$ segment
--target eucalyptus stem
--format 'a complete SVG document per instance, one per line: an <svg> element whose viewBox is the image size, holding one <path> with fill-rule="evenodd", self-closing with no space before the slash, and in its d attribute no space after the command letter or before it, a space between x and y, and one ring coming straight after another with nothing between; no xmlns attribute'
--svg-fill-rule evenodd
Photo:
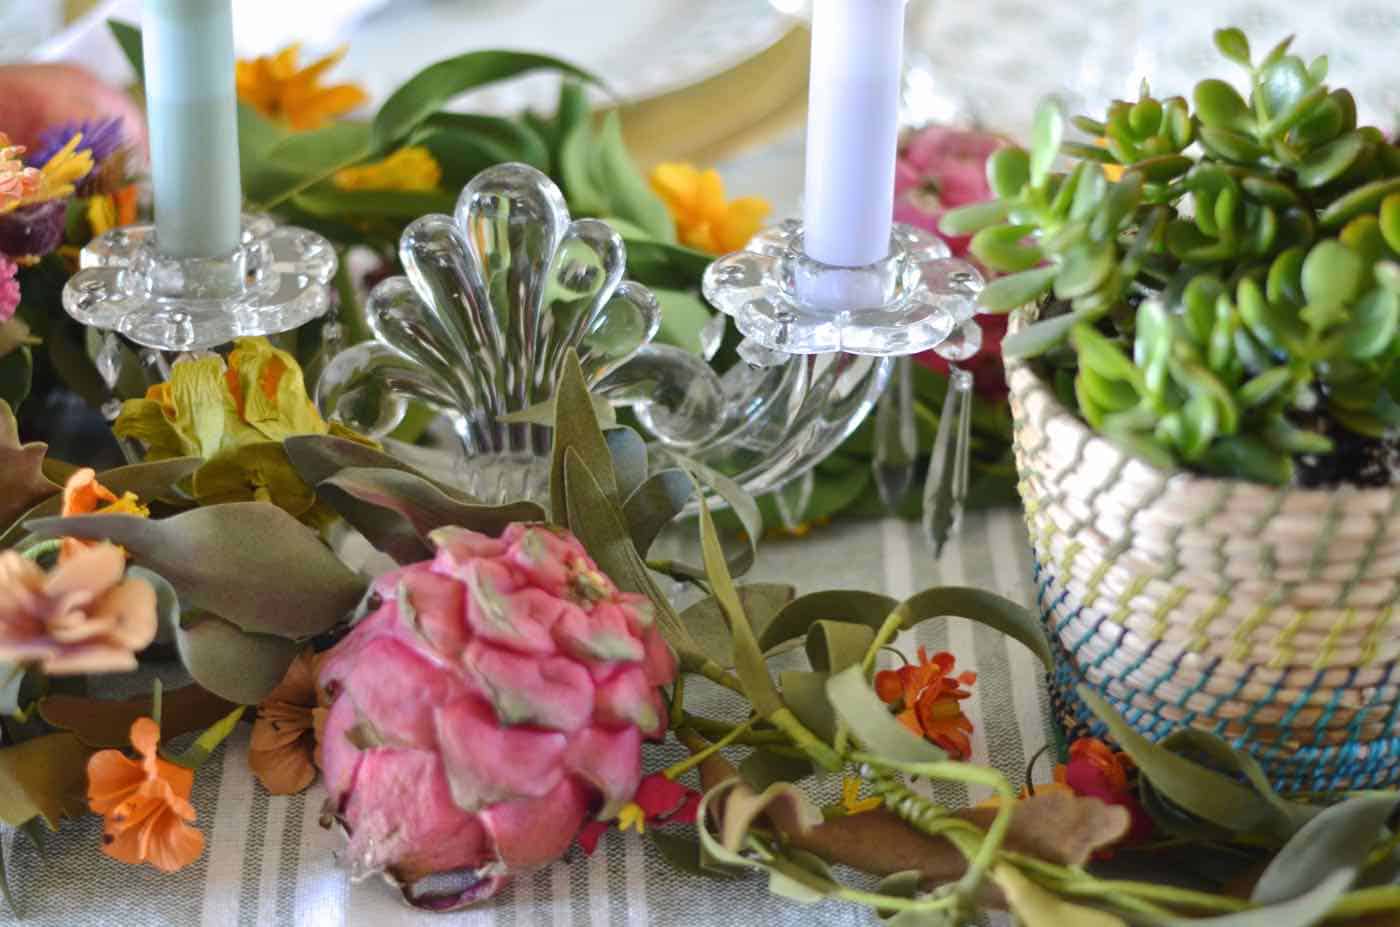
<svg viewBox="0 0 1400 927"><path fill-rule="evenodd" d="M724 737L740 726L699 715L684 712L674 727L681 728L689 728L708 738ZM761 746L777 746L790 744L789 738L779 730L749 730L741 735L735 742L746 745ZM753 724L758 723L755 718Z"/></svg>
<svg viewBox="0 0 1400 927"><path fill-rule="evenodd" d="M767 716L767 720L790 738L796 747L803 751L812 761L825 770L832 771L840 769L843 765L842 757L828 744L819 738L802 723L788 707L784 706Z"/></svg>
<svg viewBox="0 0 1400 927"><path fill-rule="evenodd" d="M667 768L662 774L668 779L674 780L699 764L725 747L733 743L741 736L748 731L757 720L756 715L744 723L733 728L728 734L706 747L695 752L689 757Z"/></svg>
<svg viewBox="0 0 1400 927"><path fill-rule="evenodd" d="M725 669L712 659L698 654L683 654L680 661L682 670L699 675L721 686L748 698L741 682L731 673Z"/></svg>
<svg viewBox="0 0 1400 927"><path fill-rule="evenodd" d="M685 674L677 674L673 688L669 713L670 717L669 727L673 729L681 727L684 722L685 715L684 706Z"/></svg>
<svg viewBox="0 0 1400 927"><path fill-rule="evenodd" d="M1328 912L1328 917L1356 917L1368 914L1400 911L1400 885L1387 885L1360 889L1350 892L1338 900Z"/></svg>
<svg viewBox="0 0 1400 927"><path fill-rule="evenodd" d="M338 312L339 319L345 330L347 344L356 344L371 340L375 337L366 322L349 268L349 263L346 252L342 249L338 254L337 269L333 278L333 284L339 301Z"/></svg>

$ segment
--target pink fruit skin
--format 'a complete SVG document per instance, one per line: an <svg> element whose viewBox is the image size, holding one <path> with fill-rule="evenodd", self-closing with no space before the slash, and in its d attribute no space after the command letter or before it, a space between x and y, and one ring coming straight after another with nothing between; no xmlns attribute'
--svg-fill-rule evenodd
<svg viewBox="0 0 1400 927"><path fill-rule="evenodd" d="M33 149L43 129L73 121L120 116L124 122L123 136L133 141L142 158L146 150L146 129L143 114L129 94L102 81L85 69L74 64L34 63L0 66L0 131L6 132L13 143Z"/></svg>
<svg viewBox="0 0 1400 927"><path fill-rule="evenodd" d="M437 557L384 574L374 584L382 603L325 656L318 681L332 700L322 734L322 763L331 812L349 834L345 857L357 874L385 871L405 886L405 897L421 907L447 911L484 900L504 885L510 873L548 863L564 854L587 817L612 814L635 793L641 775L640 742L665 732L666 712L657 687L675 678L674 657L650 619L650 605L640 596L619 592L570 534L541 525L516 525L496 539L458 528L439 533ZM465 888L410 895L412 883L431 875L461 875Z"/></svg>

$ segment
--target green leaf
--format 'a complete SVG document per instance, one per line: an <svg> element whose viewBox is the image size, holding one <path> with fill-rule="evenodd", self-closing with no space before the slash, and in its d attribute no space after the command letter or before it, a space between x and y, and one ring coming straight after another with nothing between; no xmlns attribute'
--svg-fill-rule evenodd
<svg viewBox="0 0 1400 927"><path fill-rule="evenodd" d="M1231 84L1221 80L1210 79L1199 82L1195 87L1193 96L1198 116L1206 126L1240 132L1248 131L1253 121L1252 114L1247 103Z"/></svg>
<svg viewBox="0 0 1400 927"><path fill-rule="evenodd" d="M359 122L344 121L332 123L321 129L287 135L264 152L259 160L271 166L271 170L257 172L254 186L244 191L251 201L266 205L273 205L339 170L371 157L375 152L369 126Z"/></svg>
<svg viewBox="0 0 1400 927"><path fill-rule="evenodd" d="M739 520L745 531L737 550L731 550L726 559L728 569L732 575L742 575L750 569L756 557L757 544L763 533L763 519L756 501L736 482L726 475L692 458L687 457L668 448L665 453L679 466L686 470L703 489L720 497Z"/></svg>
<svg viewBox="0 0 1400 927"><path fill-rule="evenodd" d="M481 153L491 156L491 161L498 163L509 161L523 162L547 173L551 170L551 157L548 145L538 132L522 121L474 113L439 112L432 115L421 126L422 143L432 150L435 140L445 136L474 143ZM444 171L449 170L449 165L443 164ZM452 189L456 184L444 184Z"/></svg>
<svg viewBox="0 0 1400 927"><path fill-rule="evenodd" d="M647 239L624 233L624 241L627 249L628 271L631 278L648 286L678 289L689 289L697 286L705 270L713 260L712 256L690 248Z"/></svg>
<svg viewBox="0 0 1400 927"><path fill-rule="evenodd" d="M700 354L703 349L701 332L712 317L712 312L704 301L691 291L660 288L651 288L663 311L656 342L673 345L693 354Z"/></svg>
<svg viewBox="0 0 1400 927"><path fill-rule="evenodd" d="M690 475L683 470L672 468L653 473L628 497L623 506L623 514L637 551L644 557L662 530L682 512L695 493L695 484Z"/></svg>
<svg viewBox="0 0 1400 927"><path fill-rule="evenodd" d="M680 619L699 645L701 652L723 667L732 666L733 641L722 607L717 597L709 596L689 606L680 613ZM743 608L756 632L760 634L795 596L795 587L783 584L759 583L742 585L736 587Z"/></svg>
<svg viewBox="0 0 1400 927"><path fill-rule="evenodd" d="M701 848L697 838L656 827L647 827L646 835L668 865L689 875L728 881L739 877L737 873L715 866L705 866L702 861Z"/></svg>
<svg viewBox="0 0 1400 927"><path fill-rule="evenodd" d="M604 439L609 449L613 470L615 474L620 498L627 499L648 477L647 444L634 429L626 426L618 426L604 431Z"/></svg>
<svg viewBox="0 0 1400 927"><path fill-rule="evenodd" d="M13 827L19 827L40 816L51 830L56 830L61 817L79 815L87 810L85 797L86 767L90 752L73 734L64 732L40 736L0 749L0 822Z"/></svg>
<svg viewBox="0 0 1400 927"><path fill-rule="evenodd" d="M993 629L1016 640L1037 656L1049 672L1054 664L1048 640L1038 619L1025 608L1009 599L981 589L958 586L938 586L924 590L905 600L896 607L903 617L902 627L907 630L928 619L948 616L966 619Z"/></svg>
<svg viewBox="0 0 1400 927"><path fill-rule="evenodd" d="M1035 227L1031 225L999 225L977 232L969 247L987 265L997 270L1007 272L1021 272L1035 267L1043 261L1044 255L1039 245L1024 243Z"/></svg>
<svg viewBox="0 0 1400 927"><path fill-rule="evenodd" d="M1005 312L1035 301L1049 290L1059 272L1059 267L1047 266L1021 272L998 278L989 282L979 295L979 303L987 312Z"/></svg>
<svg viewBox="0 0 1400 927"><path fill-rule="evenodd" d="M710 581L712 592L727 620L733 642L733 660L736 672L755 711L763 717L769 717L783 708L783 703L768 671L764 657L729 571L709 507L702 496L700 502L700 531L704 566Z"/></svg>
<svg viewBox="0 0 1400 927"><path fill-rule="evenodd" d="M212 614L202 613L188 616L176 630L176 645L183 665L197 684L217 696L237 705L256 705L283 680L288 668L305 645L281 635L248 632Z"/></svg>
<svg viewBox="0 0 1400 927"><path fill-rule="evenodd" d="M120 19L107 19L108 29L136 75L138 83L144 83L144 62L141 29L134 24Z"/></svg>
<svg viewBox="0 0 1400 927"><path fill-rule="evenodd" d="M1080 310L1046 319L1038 320L1006 336L1003 342L1003 358L1025 358L1038 356L1066 341L1072 329L1088 316L1086 312Z"/></svg>
<svg viewBox="0 0 1400 927"><path fill-rule="evenodd" d="M882 594L858 590L827 590L800 596L784 606L760 634L759 643L764 652L771 652L787 642L805 637L812 626L823 620L861 623L876 629L899 604L898 600Z"/></svg>
<svg viewBox="0 0 1400 927"><path fill-rule="evenodd" d="M1033 122L1029 163L1029 179L1032 187L1043 188L1063 140L1065 118L1062 109L1052 100L1048 100L1037 108Z"/></svg>
<svg viewBox="0 0 1400 927"><path fill-rule="evenodd" d="M1333 201L1324 208L1317 217L1323 228L1330 229L1340 228L1358 215L1377 209L1386 197L1400 192L1400 177L1376 180L1354 189Z"/></svg>
<svg viewBox="0 0 1400 927"><path fill-rule="evenodd" d="M376 546L404 564L429 557L432 549L422 542L437 528L452 525L497 537L510 523L545 521L544 510L532 502L521 501L495 506L465 503L449 496L432 483L412 473L394 469L347 468L315 486L317 494ZM405 521L415 535L404 532Z"/></svg>
<svg viewBox="0 0 1400 927"><path fill-rule="evenodd" d="M335 220L374 219L387 219L405 224L421 216L431 213L449 213L454 209L455 197L446 191L358 190L345 190L328 183L321 183L312 188L292 195L291 204L311 215Z"/></svg>
<svg viewBox="0 0 1400 927"><path fill-rule="evenodd" d="M30 393L33 376L33 357L29 345L22 346L0 357L0 400L7 402L14 408L18 408Z"/></svg>
<svg viewBox="0 0 1400 927"><path fill-rule="evenodd" d="M890 760L911 763L943 762L948 754L931 743L913 734L895 719L867 682L861 668L858 664L830 677L826 686L827 696L838 717L845 723L855 739L870 751Z"/></svg>
<svg viewBox="0 0 1400 927"><path fill-rule="evenodd" d="M1344 350L1352 359L1366 359L1378 356L1390 349L1395 338L1400 319L1400 296L1395 291L1376 287L1362 297L1352 308L1352 314L1345 331Z"/></svg>
<svg viewBox="0 0 1400 927"><path fill-rule="evenodd" d="M656 240L673 244L676 239L675 224L664 202L652 190L634 164L623 139L619 114L614 109L604 117L597 139L597 145L593 155L593 174L601 190L605 191L608 204L607 213L631 222Z"/></svg>
<svg viewBox="0 0 1400 927"><path fill-rule="evenodd" d="M943 214L939 221L939 231L945 235L970 235L1006 220L1009 211L1007 205L999 200L971 204L953 209Z"/></svg>
<svg viewBox="0 0 1400 927"><path fill-rule="evenodd" d="M589 83L600 83L592 75L564 61L544 55L500 50L488 50L467 53L429 65L399 87L384 103L374 118L373 131L376 146L386 150L398 144L433 114L457 96L469 90L535 70L555 70Z"/></svg>
<svg viewBox="0 0 1400 927"><path fill-rule="evenodd" d="M1365 268L1361 259L1355 252L1335 240L1330 239L1320 242L1312 248L1303 262L1301 282L1304 295L1309 304L1336 305L1349 303L1354 299L1363 283Z"/></svg>
<svg viewBox="0 0 1400 927"><path fill-rule="evenodd" d="M835 712L827 696L826 685L829 675L821 672L790 670L779 673L779 682L783 700L800 722L819 737L828 742L834 739L837 725Z"/></svg>
<svg viewBox="0 0 1400 927"><path fill-rule="evenodd" d="M91 540L109 540L126 548L138 564L147 567L171 582L187 605L217 614L246 630L302 639L334 627L354 608L365 588L364 580L345 567L316 534L281 509L264 502L247 502L206 506L160 520L121 515L89 515L72 518L46 518L27 523L30 532L40 537L76 537ZM276 578L276 582L249 582L249 577Z"/></svg>
<svg viewBox="0 0 1400 927"><path fill-rule="evenodd" d="M1296 169L1297 185L1303 189L1315 189L1326 185L1339 177L1363 155L1367 144L1363 135L1358 132L1350 132L1308 153Z"/></svg>
<svg viewBox="0 0 1400 927"><path fill-rule="evenodd" d="M756 791L761 792L773 784L783 782L794 782L813 774L814 768L810 761L802 758L781 754L758 748L740 763L739 770L740 775L747 784Z"/></svg>
<svg viewBox="0 0 1400 927"><path fill-rule="evenodd" d="M224 742L244 716L247 706L239 705L206 730L184 751L177 755L167 755L163 758L177 765L190 769L196 769L209 759L214 750Z"/></svg>
<svg viewBox="0 0 1400 927"><path fill-rule="evenodd" d="M1227 58L1247 68L1251 65L1249 43L1244 33L1238 28L1231 27L1217 30L1213 36L1215 47Z"/></svg>
<svg viewBox="0 0 1400 927"><path fill-rule="evenodd" d="M859 664L875 638L875 630L865 624L843 621L822 620L813 624L808 632L806 640L806 652L813 669L828 674L839 672L852 665Z"/></svg>
<svg viewBox="0 0 1400 927"><path fill-rule="evenodd" d="M1019 195L1030 178L1030 155L1023 149L1011 145L994 151L988 158L985 167L988 183L995 196L1006 199Z"/></svg>
<svg viewBox="0 0 1400 927"><path fill-rule="evenodd" d="M555 393L555 413L550 484L551 511L554 522L568 527L578 534L578 527L567 520L568 509L564 477L566 454L571 451L578 455L581 463L593 476L608 501L615 507L620 506L616 477L613 471L610 451L595 414L593 403L581 370L577 353L571 348L565 357L563 369Z"/></svg>
<svg viewBox="0 0 1400 927"><path fill-rule="evenodd" d="M1155 787L1175 804L1204 820L1224 826L1234 834L1259 836L1278 841L1291 832L1291 825L1270 802L1251 789L1218 772L1206 768L1149 741L1128 724L1098 692L1084 684L1076 689L1096 716L1107 725L1113 737Z"/></svg>

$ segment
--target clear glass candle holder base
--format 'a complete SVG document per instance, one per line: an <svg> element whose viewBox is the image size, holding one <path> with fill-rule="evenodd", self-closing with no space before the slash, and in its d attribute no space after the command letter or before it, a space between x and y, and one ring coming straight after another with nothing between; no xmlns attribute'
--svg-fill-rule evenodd
<svg viewBox="0 0 1400 927"><path fill-rule="evenodd" d="M946 340L956 327L973 316L983 278L970 264L951 257L947 245L929 233L899 224L892 232L889 257L869 266L852 268L822 264L804 254L801 222L789 221L759 234L745 250L720 258L707 269L702 287L708 301L734 319L740 333L763 347L786 354L821 354L838 352L877 356L902 356L930 350Z"/></svg>
<svg viewBox="0 0 1400 927"><path fill-rule="evenodd" d="M179 258L159 251L154 225L136 225L112 230L95 239L81 251L80 270L66 283L62 302L68 314L84 325L117 333L143 347L176 352L208 349L242 336L269 335L291 330L323 315L331 305L329 283L338 265L334 249L325 238L304 229L279 225L266 216L243 216L241 245L229 254L212 258Z"/></svg>

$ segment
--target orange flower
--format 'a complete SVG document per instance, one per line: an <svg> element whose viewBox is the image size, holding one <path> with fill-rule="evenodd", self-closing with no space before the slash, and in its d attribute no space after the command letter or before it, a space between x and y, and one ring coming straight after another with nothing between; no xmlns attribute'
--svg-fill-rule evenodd
<svg viewBox="0 0 1400 927"><path fill-rule="evenodd" d="M73 473L65 484L62 499L62 517L68 517L92 514L126 514L147 517L150 511L140 504L135 493L126 492L119 498L97 480L95 471L90 468L81 468ZM64 538L60 552L60 562L87 548L94 546L99 542L81 540L76 538Z"/></svg>
<svg viewBox="0 0 1400 927"><path fill-rule="evenodd" d="M130 729L130 742L142 758L134 761L118 750L103 750L93 755L88 762L88 797L91 810L104 817L103 852L117 860L132 864L148 862L163 872L175 872L197 859L204 848L204 834L189 825L197 816L190 802L194 771L163 760L156 754L161 730L150 718L139 718Z"/></svg>
<svg viewBox="0 0 1400 927"><path fill-rule="evenodd" d="M724 254L742 249L757 232L771 208L767 200L757 197L742 197L727 202L723 180L715 169L701 171L693 165L685 163L663 163L654 168L649 178L651 187L664 202L675 221L679 238L684 245L713 254Z"/></svg>
<svg viewBox="0 0 1400 927"><path fill-rule="evenodd" d="M1125 793L1129 788L1128 775L1133 765L1131 759L1124 753L1114 751L1098 738L1085 737L1075 740L1069 747L1069 764L1082 763L1093 769L1098 775L1103 787L1115 795Z"/></svg>
<svg viewBox="0 0 1400 927"><path fill-rule="evenodd" d="M924 647L919 647L917 664L877 673L875 683L876 694L887 704L903 708L896 718L910 731L931 741L943 749L954 759L965 759L971 755L970 734L975 728L962 712L960 702L972 694L961 686L975 684L976 672L966 671L956 676L951 675L955 667L955 657L949 652L938 652L930 657Z"/></svg>
<svg viewBox="0 0 1400 927"><path fill-rule="evenodd" d="M293 44L275 55L237 61L236 67L236 86L239 100L272 119L288 123L294 130L303 131L318 128L328 121L358 108L368 100L368 95L356 84L321 85L320 77L343 58L347 50L344 46L304 68L298 68L300 45Z"/></svg>
<svg viewBox="0 0 1400 927"><path fill-rule="evenodd" d="M318 707L315 683L316 654L308 647L293 661L280 684L270 692L259 706L252 734L248 760L251 770L270 793L279 795L299 792L311 784L316 775L317 717L325 711Z"/></svg>

